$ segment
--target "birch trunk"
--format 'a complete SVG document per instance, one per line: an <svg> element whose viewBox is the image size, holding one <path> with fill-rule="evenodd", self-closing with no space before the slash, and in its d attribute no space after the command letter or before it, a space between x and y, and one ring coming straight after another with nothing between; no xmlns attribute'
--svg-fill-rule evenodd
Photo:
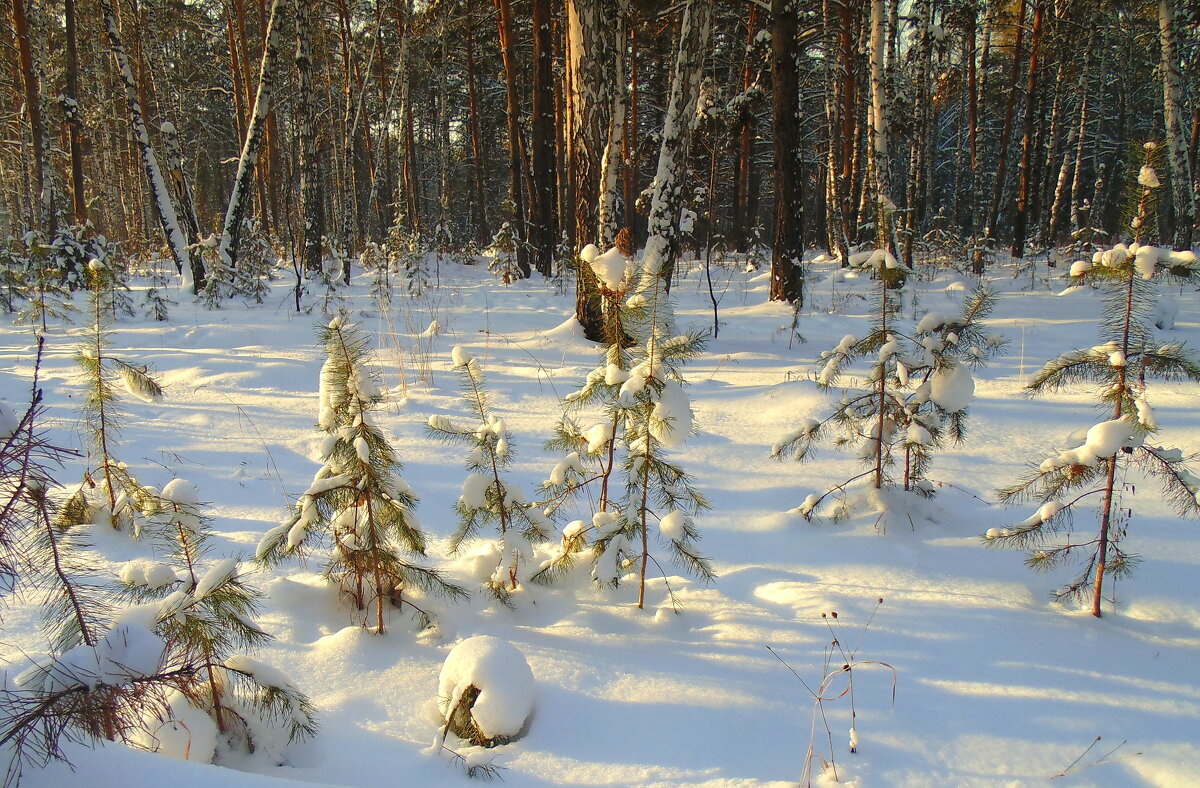
<svg viewBox="0 0 1200 788"><path fill-rule="evenodd" d="M1181 106L1183 93L1179 58L1176 48L1172 5L1170 0L1159 0L1158 9L1161 47L1161 69L1163 81L1163 101L1167 154L1171 176L1173 200L1175 210L1174 247L1181 250L1190 248L1195 220L1195 199L1188 159L1188 143L1184 135Z"/></svg>
<svg viewBox="0 0 1200 788"><path fill-rule="evenodd" d="M301 255L303 268L309 274L319 273L322 268L322 237L325 233L325 214L320 178L320 164L318 156L316 131L314 124L316 113L313 83L315 68L312 52L313 23L312 8L308 0L295 0L295 10L297 44L295 58L297 73L297 127L299 162L299 193L300 215L303 226L302 251Z"/></svg>
<svg viewBox="0 0 1200 788"><path fill-rule="evenodd" d="M137 144L162 229L178 271L187 270L192 279L193 292L198 292L198 284L204 280L203 264L199 257L190 256L186 239L179 223L175 208L160 168L145 125L137 88L130 65L129 58L122 42L116 16L110 0L100 0L101 11L103 15L113 57L116 62L119 76L124 86L133 134Z"/></svg>
<svg viewBox="0 0 1200 788"><path fill-rule="evenodd" d="M246 204L256 163L261 150L265 131L265 122L275 85L276 68L280 47L277 19L279 0L272 0L260 70L258 88L230 197L223 223L219 249L220 256L231 268L236 265L242 220L246 212Z"/></svg>
<svg viewBox="0 0 1200 788"><path fill-rule="evenodd" d="M662 136L648 222L648 236L644 256L644 267L647 274L662 276L668 293L679 250L679 223L682 204L682 191L687 171L687 159L703 73L704 60L712 27L713 0L690 0L683 12L678 49Z"/></svg>
<svg viewBox="0 0 1200 788"><path fill-rule="evenodd" d="M623 0L617 0L615 26L615 45L612 49L611 78L611 110L608 118L607 139L601 164L598 227L599 246L604 249L612 245L619 230L617 214L618 180L622 162L623 139L627 108L627 82L625 74L625 55L627 34L627 3Z"/></svg>

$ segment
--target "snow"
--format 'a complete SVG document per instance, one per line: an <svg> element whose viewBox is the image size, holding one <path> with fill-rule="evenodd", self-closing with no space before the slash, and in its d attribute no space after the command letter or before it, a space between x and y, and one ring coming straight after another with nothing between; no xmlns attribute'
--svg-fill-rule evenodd
<svg viewBox="0 0 1200 788"><path fill-rule="evenodd" d="M1134 447L1140 445L1141 441L1137 436L1136 424L1124 419L1114 419L1097 424L1088 429L1083 443L1076 448L1064 451L1043 461L1041 468L1047 470L1075 465L1094 467L1100 459L1110 457L1123 447Z"/></svg>
<svg viewBox="0 0 1200 788"><path fill-rule="evenodd" d="M162 500L184 507L194 507L199 505L199 495L196 487L186 480L176 477L165 485L159 495Z"/></svg>
<svg viewBox="0 0 1200 788"><path fill-rule="evenodd" d="M206 573L201 577L192 593L193 597L197 600L203 599L237 574L238 559L231 557L222 559L212 565Z"/></svg>
<svg viewBox="0 0 1200 788"><path fill-rule="evenodd" d="M11 437L19 426L19 419L16 413L11 406L6 402L0 399L0 440L6 440Z"/></svg>
<svg viewBox="0 0 1200 788"><path fill-rule="evenodd" d="M625 257L617 247L613 247L606 252L595 257L590 263L592 269L601 285L608 290L615 292L621 291L632 278L634 270L633 260Z"/></svg>
<svg viewBox="0 0 1200 788"><path fill-rule="evenodd" d="M950 413L961 411L968 407L974 397L975 389L975 382L969 370L962 364L957 364L953 367L940 369L934 373L931 379L930 399L939 406Z"/></svg>
<svg viewBox="0 0 1200 788"><path fill-rule="evenodd" d="M817 266L797 328L809 342L787 345L790 309L767 301L768 278L713 260L727 287L720 306L721 336L684 369L696 432L667 458L687 470L714 507L696 522L719 580L704 587L664 559L662 523L649 517L651 548L663 568L650 567L645 611L636 610L638 540L619 535L624 489L619 469L610 486L609 513L592 518L599 493L563 502L557 527L593 541L605 533L615 547L595 576L623 579L618 589L592 583L589 548L558 586L532 586L513 611L478 595L456 606L404 589L438 624L418 638L414 618L388 604L389 633L373 636L322 573L326 548L314 546L307 562L265 567L243 578L263 593L261 627L276 638L253 657L282 671L318 705L321 733L277 760L249 756L234 769L177 760L112 744L67 749L78 771L57 765L25 771L25 788L248 787L470 785L453 764L420 754L442 726L434 698L446 652L457 640L485 633L517 645L537 677L537 710L525 738L495 750L506 786L794 786L810 739L810 695L763 646L769 645L809 683L820 682L831 635L820 615L836 609L843 643L856 644L878 596L887 600L861 639L859 658L888 661L900 674L895 703L882 672L855 669L857 721L852 723L846 698L826 704L841 784L898 788L1064 785L1134 788L1200 785L1200 677L1195 669L1200 607L1191 591L1200 562L1200 528L1179 519L1146 479L1131 469L1123 505L1134 511L1122 544L1143 559L1099 621L1077 608L1052 606L1046 595L1069 575L1029 573L1020 553L981 549L980 535L1013 527L1043 502L1007 511L983 500L1045 456L1047 444L1073 450L1089 438L1061 439L1071 428L1098 423L1092 383L1029 400L1022 387L1046 360L1075 347L1105 346L1091 287L1060 300L1061 278L1028 292L1000 258L990 282L1000 297L987 329L1009 337L1011 353L974 372L967 441L934 454L937 520L899 518L885 529L855 510L835 521L836 492L804 518L822 492L862 470L850 452L828 451L807 464L769 461L770 442L825 413L838 396L793 373L821 368L820 352L870 332L869 298L879 283L865 276L836 283L838 295L855 295L830 312L836 260ZM311 429L323 352L308 329L323 318L317 298L311 315L289 314L290 282L281 279L261 309L235 303L215 311L180 297L168 323L118 319L112 341L120 357L155 368L173 396L150 408L133 401L118 452L142 483L164 486L177 474L198 486L214 530L201 571L228 557L247 554L305 489L325 438ZM337 296L372 332L382 364L380 390L393 392L375 418L394 441L427 528L429 564L471 588L467 559L447 551L464 476L462 452L426 432L430 412L467 424L457 380L445 371L454 344L488 364L492 406L518 445L509 480L532 500L567 450L541 451L564 411L557 395L576 390L603 360L574 320L574 296L537 277L503 288L485 271L443 260L441 289L421 298L397 297L391 314L374 305L362 276ZM41 382L47 406L46 435L56 443L80 450L74 365L66 351L76 326L50 323ZM1165 445L1200 450L1196 383L1154 380L1148 396ZM46 648L35 598L5 597L1 651L14 676ZM29 327L0 323L0 397L22 414L31 383ZM91 527L88 561L105 581L134 560L165 564L162 545ZM210 758L217 738L210 720L181 703L175 723L155 723L162 753ZM712 312L700 265L686 259L673 286L680 328L711 326ZM928 310L956 315L961 274L934 270L905 286L904 319L914 293ZM1200 299L1191 288L1170 289L1178 305L1174 330L1153 344L1200 346ZM1109 761L1053 781L1099 734L1110 747L1129 742ZM177 593L118 617L147 629L191 598ZM1072 525L1081 541L1094 532L1096 495L1078 503ZM602 435L612 417L589 405L571 417ZM62 483L79 483L87 460L69 456L54 475ZM556 533L528 562L539 567L561 544ZM845 369L843 379L861 378L871 358ZM848 755L846 730L858 733L859 754ZM416 336L436 317L442 329L435 337ZM432 361L428 378L419 375L420 352ZM655 615L671 605L667 584L682 614Z"/></svg>
<svg viewBox="0 0 1200 788"><path fill-rule="evenodd" d="M461 500L463 506L468 510L487 509L486 495L488 490L494 482L492 478L479 473L472 473L467 476L462 485Z"/></svg>
<svg viewBox="0 0 1200 788"><path fill-rule="evenodd" d="M681 385L673 380L667 380L664 385L653 408L649 429L651 434L665 446L669 448L680 448L693 428L693 414L688 396Z"/></svg>
<svg viewBox="0 0 1200 788"><path fill-rule="evenodd" d="M1138 184L1147 188L1159 188L1161 184L1153 167L1149 165L1143 165L1139 171L1138 180Z"/></svg>
<svg viewBox="0 0 1200 788"><path fill-rule="evenodd" d="M677 541L685 536L685 528L692 523L691 517L684 512L677 510L673 510L662 517L659 523L659 532L665 538L670 540Z"/></svg>
<svg viewBox="0 0 1200 788"><path fill-rule="evenodd" d="M450 651L439 674L437 696L439 708L444 718L455 708L464 691L472 685L481 691L471 711L475 723L486 737L514 737L520 733L533 712L536 694L533 674L524 656L513 644L492 636L480 635L463 640Z"/></svg>

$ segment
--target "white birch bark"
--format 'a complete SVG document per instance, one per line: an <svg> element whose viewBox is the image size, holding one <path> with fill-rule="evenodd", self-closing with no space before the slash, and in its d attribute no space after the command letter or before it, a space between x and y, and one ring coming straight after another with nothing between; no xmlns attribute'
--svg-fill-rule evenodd
<svg viewBox="0 0 1200 788"><path fill-rule="evenodd" d="M869 50L871 105L869 117L868 171L873 179L877 195L882 196L886 194L886 175L888 171L888 99L884 77L884 61L886 25L884 0L871 0L871 25L869 39ZM877 200L871 200L869 204L873 210Z"/></svg>
<svg viewBox="0 0 1200 788"><path fill-rule="evenodd" d="M612 63L612 84L611 111L608 119L607 140L601 164L598 228L599 246L605 248L611 246L620 229L617 225L616 207L618 194L618 181L622 164L622 145L626 115L628 90L625 66L628 3L624 0L618 0ZM627 212L631 206L625 206Z"/></svg>
<svg viewBox="0 0 1200 788"><path fill-rule="evenodd" d="M1158 5L1161 49L1161 67L1163 83L1164 109L1167 154L1170 168L1175 212L1175 232L1174 243L1177 249L1190 249L1195 218L1195 196L1192 190L1192 182L1188 159L1188 144L1184 134L1181 108L1182 98L1182 89L1179 60L1175 42L1173 15L1171 0L1160 0Z"/></svg>
<svg viewBox="0 0 1200 788"><path fill-rule="evenodd" d="M204 275L203 264L198 256L194 258L189 254L188 244L181 228L175 208L149 137L128 56L122 41L116 15L110 0L100 0L100 6L103 15L112 53L125 91L132 129L139 148L143 165L165 237L178 271L186 271L191 278L194 292L197 282L203 281Z"/></svg>
<svg viewBox="0 0 1200 788"><path fill-rule="evenodd" d="M242 221L246 211L246 202L250 195L250 185L266 132L266 120L275 86L276 68L280 47L279 27L277 18L280 0L272 0L265 38L265 44L261 62L257 93L223 223L219 249L219 253L223 261L232 268L236 263Z"/></svg>
<svg viewBox="0 0 1200 788"><path fill-rule="evenodd" d="M690 0L683 13L678 51L664 124L648 222L648 237L644 255L644 276L662 276L669 286L679 249L678 237L683 185L687 164L687 156L702 79L704 60L712 25L713 0Z"/></svg>

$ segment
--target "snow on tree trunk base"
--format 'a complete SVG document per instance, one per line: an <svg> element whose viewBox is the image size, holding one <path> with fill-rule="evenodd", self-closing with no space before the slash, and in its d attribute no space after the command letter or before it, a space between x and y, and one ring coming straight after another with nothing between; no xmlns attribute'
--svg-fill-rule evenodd
<svg viewBox="0 0 1200 788"><path fill-rule="evenodd" d="M438 704L445 723L443 734L447 731L476 746L493 747L511 742L524 735L534 707L535 692L533 675L524 656L511 643L489 636L476 636L459 643L448 656L439 676Z"/></svg>

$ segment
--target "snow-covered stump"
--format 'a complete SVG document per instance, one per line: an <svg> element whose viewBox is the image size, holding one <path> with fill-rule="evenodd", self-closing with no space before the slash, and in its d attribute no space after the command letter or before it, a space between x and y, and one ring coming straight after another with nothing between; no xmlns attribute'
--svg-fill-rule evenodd
<svg viewBox="0 0 1200 788"><path fill-rule="evenodd" d="M444 740L448 732L471 744L489 748L508 743L524 735L535 706L535 686L532 672L523 654L509 642L490 636L475 636L459 643L449 654L439 675L438 704L444 723L440 738Z"/></svg>

